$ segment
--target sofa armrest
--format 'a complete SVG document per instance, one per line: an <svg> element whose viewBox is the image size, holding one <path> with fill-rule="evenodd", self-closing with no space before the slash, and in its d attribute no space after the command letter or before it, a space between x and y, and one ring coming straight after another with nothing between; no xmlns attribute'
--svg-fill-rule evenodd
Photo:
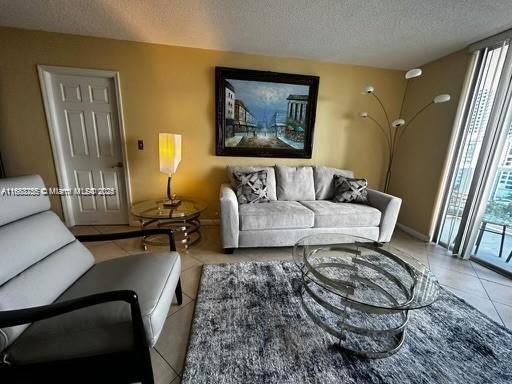
<svg viewBox="0 0 512 384"><path fill-rule="evenodd" d="M380 210L382 215L381 216L380 229L378 242L390 242L397 220L402 200L399 198L376 190L368 189L368 199L369 205Z"/></svg>
<svg viewBox="0 0 512 384"><path fill-rule="evenodd" d="M223 248L227 249L232 248L238 248L239 238L239 220L238 201L235 193L229 184L222 184L220 190L220 211L221 233Z"/></svg>

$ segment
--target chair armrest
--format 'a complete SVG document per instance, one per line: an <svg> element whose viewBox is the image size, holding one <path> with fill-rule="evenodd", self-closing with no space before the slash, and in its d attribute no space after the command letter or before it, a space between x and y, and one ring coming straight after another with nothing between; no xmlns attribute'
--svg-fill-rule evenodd
<svg viewBox="0 0 512 384"><path fill-rule="evenodd" d="M138 237L143 237L151 235L161 234L165 234L169 236L170 251L176 251L176 248L173 229L168 228L145 228L145 229L136 231L113 233L98 234L82 235L78 235L74 237L81 242L104 241L108 241L131 238Z"/></svg>
<svg viewBox="0 0 512 384"><path fill-rule="evenodd" d="M84 308L109 302L120 301L124 301L128 303L132 306L138 306L138 299L135 291L125 290L109 291L60 302L58 302L47 305L14 310L0 311L0 328L16 326L42 320Z"/></svg>
<svg viewBox="0 0 512 384"><path fill-rule="evenodd" d="M369 205L380 210L381 212L381 218L379 236L378 242L390 242L397 220L402 200L399 198L376 190L368 189L368 199Z"/></svg>
<svg viewBox="0 0 512 384"><path fill-rule="evenodd" d="M220 212L221 232L223 248L238 248L239 238L239 220L238 201L235 193L229 184L222 184L220 190Z"/></svg>
<svg viewBox="0 0 512 384"><path fill-rule="evenodd" d="M131 313L131 318L134 341L134 351L146 372L152 372L150 354L137 294L133 291L129 290L120 290L116 291L109 291L42 306L20 309L4 311L0 311L0 328L10 327L42 320L46 319L84 308L109 302L124 301L130 305Z"/></svg>

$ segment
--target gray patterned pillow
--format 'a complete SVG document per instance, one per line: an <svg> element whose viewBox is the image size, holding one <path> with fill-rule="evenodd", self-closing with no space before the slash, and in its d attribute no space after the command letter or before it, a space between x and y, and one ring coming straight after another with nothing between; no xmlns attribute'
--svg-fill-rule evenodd
<svg viewBox="0 0 512 384"><path fill-rule="evenodd" d="M368 203L367 194L367 179L348 178L341 175L333 175L334 185L334 196L333 200L336 202Z"/></svg>
<svg viewBox="0 0 512 384"><path fill-rule="evenodd" d="M235 185L235 191L239 204L258 203L269 202L267 187L267 170L260 170L262 171L250 172L234 172L233 174Z"/></svg>

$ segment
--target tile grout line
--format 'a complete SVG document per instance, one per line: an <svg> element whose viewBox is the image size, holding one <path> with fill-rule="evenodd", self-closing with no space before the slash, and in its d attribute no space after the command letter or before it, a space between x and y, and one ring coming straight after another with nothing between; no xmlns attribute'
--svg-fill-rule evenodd
<svg viewBox="0 0 512 384"><path fill-rule="evenodd" d="M124 252L128 255L129 255L129 252L123 248L113 241L110 242L113 244L118 248Z"/></svg>
<svg viewBox="0 0 512 384"><path fill-rule="evenodd" d="M156 347L153 347L154 351L160 356L172 371L172 372L176 374L176 376L171 380L171 384L175 379L176 377L179 377L180 377L176 370L172 366L160 352Z"/></svg>
<svg viewBox="0 0 512 384"><path fill-rule="evenodd" d="M457 292L458 291L459 291L467 293L470 293L459 289L447 286L445 286L452 289L448 289L449 291L458 297L461 298L467 303L480 312L484 314L489 317L491 317L486 313L478 308L470 302L465 298L460 296ZM481 300L485 300L490 301L492 305L502 325L508 328L505 324L502 318L493 301L489 299L485 299L477 296L473 296L476 298ZM499 323L499 322L495 320L495 321Z"/></svg>
<svg viewBox="0 0 512 384"><path fill-rule="evenodd" d="M499 319L500 318L502 325L508 328L505 324L505 322L502 317L499 310L497 308L495 304L495 302L491 297L490 299L491 303L492 303L493 307L498 315ZM487 289L483 283L482 284L486 292L489 296L490 297L489 293L488 294ZM507 305L497 301L496 303L502 304L503 305ZM500 283L498 283L491 281L490 282L498 284ZM490 281L485 279L484 280L489 282ZM505 286L507 285L499 284L503 286Z"/></svg>
<svg viewBox="0 0 512 384"><path fill-rule="evenodd" d="M179 305L175 304L180 308L174 312L173 313L168 315L166 318L167 319L173 316L177 313L179 312L189 304L195 301L197 299L192 298L188 295L183 292L181 293L186 296L191 300L190 302L185 304Z"/></svg>
<svg viewBox="0 0 512 384"><path fill-rule="evenodd" d="M491 298L484 284L481 281L481 283L484 288L484 289L489 297L489 300L493 302L493 306L494 304L495 301L496 303L512 307L512 303L504 303L498 300ZM502 284L492 281L484 279L483 280L490 283L495 284L512 289L512 287L507 285Z"/></svg>
<svg viewBox="0 0 512 384"><path fill-rule="evenodd" d="M461 274L475 278L480 279L477 274L473 274L459 270L455 269L456 268L451 268L448 266L442 266L438 265L433 268L438 268L442 269L451 273L452 272L456 273ZM433 273L432 265L430 265L430 268Z"/></svg>
<svg viewBox="0 0 512 384"><path fill-rule="evenodd" d="M181 270L181 274L182 273L186 271L187 271L192 268L197 266L199 265L192 265L186 268ZM194 259L194 260L198 261L195 259ZM199 264L202 265L204 264Z"/></svg>
<svg viewBox="0 0 512 384"><path fill-rule="evenodd" d="M512 308L512 303L505 303L495 300L492 299L490 300L494 302L492 303L498 303L496 304L504 305L504 306Z"/></svg>
<svg viewBox="0 0 512 384"><path fill-rule="evenodd" d="M477 276L480 280L480 274L479 276L478 272L471 261L468 259L467 261L471 267L475 274L475 276Z"/></svg>
<svg viewBox="0 0 512 384"><path fill-rule="evenodd" d="M181 381L184 368L186 367L183 365L182 369L179 371L175 368L164 358L165 361L172 367L174 372L177 373L177 376L180 380ZM185 352L185 359L188 349L190 338L191 335L189 333L189 341L187 342L187 346ZM185 307L191 304L195 302L195 300L194 300L189 303L183 306ZM192 326L192 324L194 316L192 316L190 327L193 327ZM191 328L190 329L190 333L191 332ZM156 346L154 349L156 350ZM176 380L176 378L172 380Z"/></svg>
<svg viewBox="0 0 512 384"><path fill-rule="evenodd" d="M511 287L512 289L512 286L511 285L503 284L503 283L492 280L490 280L487 278L481 277L480 279L485 281L486 282L487 282L500 285L504 287Z"/></svg>
<svg viewBox="0 0 512 384"><path fill-rule="evenodd" d="M494 309L496 312L503 326L504 326L508 328L505 324L505 323L500 313L496 307L494 301L492 300L490 300Z"/></svg>

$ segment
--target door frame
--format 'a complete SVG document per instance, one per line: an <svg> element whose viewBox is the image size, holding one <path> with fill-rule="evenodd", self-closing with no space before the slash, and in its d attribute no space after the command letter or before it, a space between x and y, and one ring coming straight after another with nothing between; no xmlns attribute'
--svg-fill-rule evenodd
<svg viewBox="0 0 512 384"><path fill-rule="evenodd" d="M132 196L129 167L129 163L127 153L127 144L125 128L120 79L119 71L107 70L91 69L45 65L37 65L38 72L41 90L52 150L53 158L57 176L57 180L60 188L70 188L71 184L67 174L64 162L64 151L62 145L62 139L58 129L57 115L52 84L52 75L64 75L98 77L113 80L117 105L118 122L120 135L122 159L124 164L123 168L125 184L127 204L127 219L130 224L130 217L129 210L132 203ZM70 227L75 225L75 219L73 215L71 196L64 195L60 196L66 225Z"/></svg>

